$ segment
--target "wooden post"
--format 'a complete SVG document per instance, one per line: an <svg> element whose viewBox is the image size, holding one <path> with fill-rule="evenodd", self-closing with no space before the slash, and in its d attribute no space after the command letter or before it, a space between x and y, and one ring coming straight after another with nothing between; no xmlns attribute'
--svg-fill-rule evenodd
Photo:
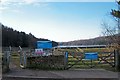
<svg viewBox="0 0 120 80"><path fill-rule="evenodd" d="M9 68L10 60L10 56L11 52L9 50L7 53L7 62Z"/></svg>
<svg viewBox="0 0 120 80"><path fill-rule="evenodd" d="M9 47L9 51L10 50L8 55L9 57L9 64L11 60L12 55L11 57L12 53L12 49L10 45Z"/></svg>
<svg viewBox="0 0 120 80"><path fill-rule="evenodd" d="M7 50L5 57L6 55L6 61L7 69L9 69L9 52Z"/></svg>
<svg viewBox="0 0 120 80"><path fill-rule="evenodd" d="M117 71L118 67L118 55L116 51L117 50L114 50L115 58L115 68Z"/></svg>
<svg viewBox="0 0 120 80"><path fill-rule="evenodd" d="M115 52L115 69L120 72L120 55L119 50L116 49L114 52Z"/></svg>
<svg viewBox="0 0 120 80"><path fill-rule="evenodd" d="M24 62L23 65L25 69L27 65L27 59L25 51L23 54L23 58Z"/></svg>
<svg viewBox="0 0 120 80"><path fill-rule="evenodd" d="M91 58L91 69L93 67L92 60Z"/></svg>
<svg viewBox="0 0 120 80"><path fill-rule="evenodd" d="M120 50L117 50L118 56L118 70L120 73Z"/></svg>

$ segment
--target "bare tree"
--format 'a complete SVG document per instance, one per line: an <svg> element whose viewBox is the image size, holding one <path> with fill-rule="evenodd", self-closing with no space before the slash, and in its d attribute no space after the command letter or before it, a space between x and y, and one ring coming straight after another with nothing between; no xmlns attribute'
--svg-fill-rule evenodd
<svg viewBox="0 0 120 80"><path fill-rule="evenodd" d="M117 10L112 9L110 13L110 16L111 14L113 19L115 20L112 22L116 24L114 25L111 23L110 23L106 22L108 23L104 22L102 24L103 28L104 26L104 30L103 34L105 35L105 39L109 40L112 42L108 44L109 46L112 45L112 46L115 50L115 66L118 71L120 71L120 1L116 1L118 8Z"/></svg>

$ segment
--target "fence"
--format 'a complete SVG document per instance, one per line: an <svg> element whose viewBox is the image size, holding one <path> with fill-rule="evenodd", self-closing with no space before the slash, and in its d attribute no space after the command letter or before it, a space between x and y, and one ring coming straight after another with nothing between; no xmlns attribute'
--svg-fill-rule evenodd
<svg viewBox="0 0 120 80"><path fill-rule="evenodd" d="M81 55L76 53L68 53L69 57L68 55L68 60L67 65L68 65L67 69L72 68L80 68L84 69L95 68L110 69L111 67L111 69L115 69L115 56L114 52L103 52L101 53L95 53L94 52L95 56L91 54L93 54L94 53L89 53L91 56L88 56L88 53L83 53L83 55L81 52Z"/></svg>
<svg viewBox="0 0 120 80"><path fill-rule="evenodd" d="M51 53L52 50L46 50L46 53L50 55L48 55L36 54L35 51L29 52L22 51L22 49L20 49L20 66L23 68L27 68L42 69L46 69L44 70L49 69L57 69L57 70L61 69L65 69L66 65L66 58L64 54L64 53L61 55L56 55L52 54L52 51Z"/></svg>
<svg viewBox="0 0 120 80"><path fill-rule="evenodd" d="M94 60L86 59L85 56L85 52L81 51L83 52L78 51L74 52L71 52L74 50L69 49L67 53L67 49L64 50L60 49L55 49L54 51L50 50L46 50L47 53L50 53L50 55L46 55L46 56L40 54L36 54L35 51L36 50L29 50L31 49L27 50L29 49L23 50L22 48L18 49L17 47L17 53L19 49L20 65L22 68L26 68L43 69L47 70L45 69L62 69L79 68L84 69L88 68L86 69L93 68L103 68L101 69L106 68L104 69L110 68L114 69L115 65L115 55L113 51L109 52L105 50L106 51L100 52L97 53L98 58ZM3 58L2 56L3 61L2 66L3 64L3 71L5 71L9 70L9 64L10 60L11 50L7 51L4 51Z"/></svg>
<svg viewBox="0 0 120 80"><path fill-rule="evenodd" d="M57 70L61 69L65 69L66 63L65 59L66 61L66 59L64 55L64 53L61 55L56 55L51 53L53 53L52 50L46 50L46 53L49 53L46 55L36 54L34 49L32 50L25 48L25 49L20 47L18 48L19 47L12 48L12 50L7 47L8 48L3 48L3 52L1 53L3 53L2 58L3 72L5 72L9 71L10 67L9 68L10 63L14 63L10 61L13 61L14 57L16 58L16 56L18 61L16 62L20 62L17 64L21 65L19 66L23 68L27 68L42 69L57 69ZM12 58L12 60L9 59Z"/></svg>

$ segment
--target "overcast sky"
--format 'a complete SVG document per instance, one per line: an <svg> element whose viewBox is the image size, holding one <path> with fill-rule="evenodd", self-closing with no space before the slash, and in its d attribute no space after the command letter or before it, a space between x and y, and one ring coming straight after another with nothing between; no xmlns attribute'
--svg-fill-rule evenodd
<svg viewBox="0 0 120 80"><path fill-rule="evenodd" d="M37 37L38 38L44 38L56 41L69 41L81 39L87 39L97 37L101 35L101 24L104 18L109 17L111 9L116 9L117 7L115 1L111 0L92 0L88 2L88 0L83 1L83 0L59 0L35 0L3 0L2 2L1 0L0 11L0 19L1 23L14 29L19 31L23 31L27 33L31 33Z"/></svg>

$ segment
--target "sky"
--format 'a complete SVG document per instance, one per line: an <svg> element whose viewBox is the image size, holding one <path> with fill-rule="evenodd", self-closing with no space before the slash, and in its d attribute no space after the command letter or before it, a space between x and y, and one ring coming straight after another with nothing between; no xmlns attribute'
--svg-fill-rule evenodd
<svg viewBox="0 0 120 80"><path fill-rule="evenodd" d="M64 42L83 39L88 39L97 37L101 35L101 24L103 20L107 17L109 18L111 9L117 9L117 6L114 0L83 0L43 0L3 0L2 2L1 0L0 11L0 22L6 26L7 26L19 31L23 31L27 33L27 34L32 33L35 37L39 38L43 38L59 42Z"/></svg>

